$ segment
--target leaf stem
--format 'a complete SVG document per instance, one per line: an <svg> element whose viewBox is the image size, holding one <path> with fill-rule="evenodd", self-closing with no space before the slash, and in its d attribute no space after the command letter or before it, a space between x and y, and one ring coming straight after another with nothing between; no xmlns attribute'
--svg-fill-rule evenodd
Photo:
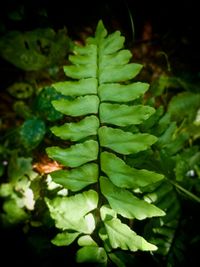
<svg viewBox="0 0 200 267"><path fill-rule="evenodd" d="M190 198L199 203L200 203L200 198L183 187L177 183L171 180L167 180L172 184L178 189Z"/></svg>

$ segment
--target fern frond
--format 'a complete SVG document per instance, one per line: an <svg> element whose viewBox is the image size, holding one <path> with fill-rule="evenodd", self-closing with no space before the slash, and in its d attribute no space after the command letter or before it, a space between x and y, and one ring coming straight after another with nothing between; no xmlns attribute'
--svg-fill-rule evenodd
<svg viewBox="0 0 200 267"><path fill-rule="evenodd" d="M61 197L50 200L46 200L52 217L55 221L56 227L63 231L52 242L57 245L63 245L66 237L66 244L71 244L79 235L78 244L83 247L77 252L77 262L91 261L106 264L111 251L117 248L132 251L141 250L148 251L155 250L156 246L146 241L143 237L139 236L125 223L127 219L142 219L166 215L161 209L134 195L133 190L161 181L165 176L144 169L140 170L130 167L124 160L124 155L134 154L147 149L158 140L155 136L145 133L133 133L125 130L124 127L144 123L155 111L152 107L134 104L133 100L143 96L148 89L149 85L145 83L131 81L142 70L142 65L129 62L132 56L129 50L123 49L125 39L118 30L110 35L105 28L102 21L99 21L94 37L88 38L85 46L75 46L73 55L69 56L70 65L64 67L65 75L70 77L70 81L58 82L53 85L58 92L72 98L56 100L52 102L56 110L70 117L72 122L59 126L52 127L52 133L64 140L69 140L75 142L70 147L62 148L56 146L47 148L47 154L53 159L64 165L65 169L51 173L52 179L70 191L70 196ZM90 191L83 191L87 187Z"/></svg>

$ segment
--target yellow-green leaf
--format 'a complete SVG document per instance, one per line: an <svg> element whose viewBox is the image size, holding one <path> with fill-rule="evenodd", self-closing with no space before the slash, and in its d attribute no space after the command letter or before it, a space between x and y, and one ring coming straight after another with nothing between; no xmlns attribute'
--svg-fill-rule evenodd
<svg viewBox="0 0 200 267"><path fill-rule="evenodd" d="M134 196L133 193L125 189L120 188L116 186L111 182L110 182L108 178L102 177L101 176L100 181L101 190L103 194L107 199L110 205L117 213L126 218L130 219L135 218L139 220L142 220L148 217L160 216L164 216L165 214L162 210L151 204Z"/></svg>
<svg viewBox="0 0 200 267"><path fill-rule="evenodd" d="M165 177L161 174L156 173L151 171L145 170L144 169L140 170L133 168L128 165L121 159L112 153L106 152L102 152L101 155L101 167L103 171L116 186L123 188L127 188L134 189L139 187L143 187L159 181Z"/></svg>
<svg viewBox="0 0 200 267"><path fill-rule="evenodd" d="M97 79L93 78L89 78L87 79L83 79L76 81L66 81L54 83L52 86L56 89L56 91L64 95L69 96L80 96L88 94L96 94L97 92Z"/></svg>
<svg viewBox="0 0 200 267"><path fill-rule="evenodd" d="M65 231L60 233L59 233L51 240L52 244L56 245L57 246L67 246L71 244L80 234L79 232L69 232Z"/></svg>
<svg viewBox="0 0 200 267"><path fill-rule="evenodd" d="M143 133L145 134L138 133L140 134L134 134L130 132L126 132L120 129L116 129L109 127L104 126L100 128L99 127L98 136L99 134L100 145L111 149L118 153L120 153L126 155L139 152L145 150L158 140L155 136L148 134Z"/></svg>
<svg viewBox="0 0 200 267"><path fill-rule="evenodd" d="M133 78L141 71L142 67L142 65L134 63L130 63L125 65L119 66L111 66L107 65L107 67L105 67L99 70L99 80L100 84L106 83L121 82L129 80ZM91 75L90 77L92 77Z"/></svg>
<svg viewBox="0 0 200 267"><path fill-rule="evenodd" d="M89 262L104 264L106 264L107 260L107 255L105 249L101 247L93 246L87 246L80 248L77 252L76 256L76 260L78 263Z"/></svg>
<svg viewBox="0 0 200 267"><path fill-rule="evenodd" d="M135 124L139 124L150 117L155 111L155 109L149 106L139 105L131 106L119 104L101 103L100 106L100 119L101 123L104 123L111 124L119 126L126 126Z"/></svg>
<svg viewBox="0 0 200 267"><path fill-rule="evenodd" d="M94 231L95 223L93 215L89 212L97 208L98 198L98 194L94 190L90 190L82 193L76 194L75 196L57 197L52 200L46 199L47 205L50 211L51 216L55 221L56 226L60 229L65 230L73 230L78 232L82 232L86 234L90 234Z"/></svg>
<svg viewBox="0 0 200 267"><path fill-rule="evenodd" d="M77 167L83 164L93 160L96 160L98 156L98 151L99 147L97 142L93 140L89 140L82 143L70 146L69 148L61 148L57 146L49 147L46 150L47 153L49 157L68 167Z"/></svg>
<svg viewBox="0 0 200 267"><path fill-rule="evenodd" d="M119 219L115 218L112 219L104 222L109 241L113 249L115 249L119 248L123 250L126 250L137 251L138 249L144 251L153 251L158 250L156 246L148 242L142 237L138 235L125 224L122 223Z"/></svg>
<svg viewBox="0 0 200 267"><path fill-rule="evenodd" d="M98 165L94 163L88 163L77 168L69 170L59 170L51 173L52 178L55 183L63 185L66 188L73 191L78 191L82 189L90 184L97 182L98 178Z"/></svg>
<svg viewBox="0 0 200 267"><path fill-rule="evenodd" d="M59 137L64 140L78 141L79 140L86 137L93 135L97 135L97 131L99 127L99 121L97 117L93 115L89 116L88 116L81 120L82 121L76 122L66 123L61 126L55 126L51 128L52 133L58 137Z"/></svg>
<svg viewBox="0 0 200 267"><path fill-rule="evenodd" d="M77 99L71 100L63 99L51 101L55 109L60 112L66 115L73 116L80 116L90 114L95 114L98 112L99 102L99 98L95 95L85 95L87 96L82 96L75 98Z"/></svg>
<svg viewBox="0 0 200 267"><path fill-rule="evenodd" d="M132 101L138 98L144 94L148 89L149 88L149 84L140 82L134 82L136 83L126 84L128 85L116 83L101 84L98 88L98 93L101 100L102 101L124 102L127 102Z"/></svg>

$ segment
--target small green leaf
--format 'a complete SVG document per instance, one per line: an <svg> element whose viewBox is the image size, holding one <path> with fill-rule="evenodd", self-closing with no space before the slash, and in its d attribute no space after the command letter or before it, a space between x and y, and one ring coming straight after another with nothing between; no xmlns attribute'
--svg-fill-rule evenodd
<svg viewBox="0 0 200 267"><path fill-rule="evenodd" d="M111 245L113 249L115 249L119 248L123 250L126 250L137 251L138 249L144 251L152 251L157 250L156 246L148 242L142 237L138 235L133 231L125 224L122 223L119 219L115 218L111 220L105 221L104 223L108 236Z"/></svg>
<svg viewBox="0 0 200 267"><path fill-rule="evenodd" d="M113 249L109 241L108 235L104 226L100 228L99 231L99 236L102 241L103 241L105 250L108 252L111 252Z"/></svg>
<svg viewBox="0 0 200 267"><path fill-rule="evenodd" d="M63 185L66 188L73 191L78 191L82 189L88 185L97 182L98 178L98 165L94 163L89 163L91 164L86 164L77 168L69 170L59 170L51 173L52 178L55 183Z"/></svg>
<svg viewBox="0 0 200 267"><path fill-rule="evenodd" d="M144 94L148 89L149 88L149 84L140 82L137 82L129 84L128 85L116 83L102 84L100 85L98 89L98 93L100 97L101 101L105 101L122 102L127 102L132 101L138 98Z"/></svg>
<svg viewBox="0 0 200 267"><path fill-rule="evenodd" d="M199 107L200 99L200 94L189 92L183 92L174 96L171 100L168 106L168 111L172 118L178 122L187 118L189 121L193 121L195 118L196 113Z"/></svg>
<svg viewBox="0 0 200 267"><path fill-rule="evenodd" d="M73 232L75 233L64 231L66 232L58 233L51 241L52 243L57 246L67 246L71 244L80 234L79 232Z"/></svg>
<svg viewBox="0 0 200 267"><path fill-rule="evenodd" d="M96 78L96 64L88 64L87 66L83 65L76 65L68 66L64 66L64 71L66 75L67 76L68 76L75 79L93 78Z"/></svg>
<svg viewBox="0 0 200 267"><path fill-rule="evenodd" d="M62 99L63 97L61 94L57 93L55 89L52 87L44 87L36 97L34 103L33 108L36 110L40 117L44 119L45 120L54 121L62 118L64 116L54 108L51 102L54 100Z"/></svg>
<svg viewBox="0 0 200 267"><path fill-rule="evenodd" d="M13 84L7 88L8 92L14 97L18 99L25 99L30 98L33 94L34 90L34 86L33 85L26 82L17 82Z"/></svg>
<svg viewBox="0 0 200 267"><path fill-rule="evenodd" d="M72 63L77 66L84 65L89 65L87 66L93 65L97 65L97 46L92 44L86 44L85 46L81 46L75 45L73 51L74 49L74 54L69 55L69 61ZM71 69L66 67L67 71Z"/></svg>
<svg viewBox="0 0 200 267"><path fill-rule="evenodd" d="M113 218L116 218L117 217L117 213L108 205L104 205L100 208L100 212L101 218L103 221L109 220Z"/></svg>
<svg viewBox="0 0 200 267"><path fill-rule="evenodd" d="M121 50L116 53L108 54L106 56L106 54L101 57L99 61L99 67L102 68L108 65L108 61L110 65L124 65L128 63L132 56L131 52L128 50L124 50L126 49L122 50Z"/></svg>
<svg viewBox="0 0 200 267"><path fill-rule="evenodd" d="M90 114L97 114L99 105L99 98L95 95L88 95L84 96L80 96L73 100L69 100L65 99L51 101L55 109L60 112L66 115L73 116L80 116Z"/></svg>
<svg viewBox="0 0 200 267"><path fill-rule="evenodd" d="M78 241L78 245L81 246L98 246L96 242L92 239L90 235L85 235L80 237L79 237Z"/></svg>
<svg viewBox="0 0 200 267"><path fill-rule="evenodd" d="M177 129L177 127L176 122L171 122L168 126L166 130L164 132L159 138L156 145L160 147L164 147L173 140L173 136L175 132Z"/></svg>
<svg viewBox="0 0 200 267"><path fill-rule="evenodd" d="M157 202L162 199L165 195L168 196L170 192L171 190L172 192L173 186L169 183L163 182L162 184L157 187L156 188L153 192L150 192L146 194L145 193L144 200L150 203L153 202Z"/></svg>
<svg viewBox="0 0 200 267"><path fill-rule="evenodd" d="M126 126L135 124L139 124L150 117L155 111L155 109L149 106L145 106L141 105L132 106L117 104L102 103L101 105L100 103L100 119L102 123L115 124L113 125L122 126Z"/></svg>
<svg viewBox="0 0 200 267"><path fill-rule="evenodd" d="M141 71L142 67L142 65L134 63L130 63L122 66L113 66L107 65L107 67L105 67L99 70L99 78L100 84L106 83L121 82L129 80L133 78Z"/></svg>
<svg viewBox="0 0 200 267"><path fill-rule="evenodd" d="M160 216L164 216L165 214L162 210L151 204L147 203L147 202L136 197L130 191L123 189L117 187L113 184L106 178L101 176L100 181L101 190L103 194L107 199L110 205L117 213L126 218L130 219L135 218L139 220L142 220L148 217Z"/></svg>
<svg viewBox="0 0 200 267"><path fill-rule="evenodd" d="M49 157L57 161L66 166L71 167L77 167L81 165L90 161L96 160L98 155L98 144L96 141L92 140L88 140L83 143L77 144L65 149L64 148L56 147L47 147L46 151Z"/></svg>
<svg viewBox="0 0 200 267"><path fill-rule="evenodd" d="M81 47L75 46L74 48L76 55L71 55L69 58L70 61L76 65L72 65L64 66L64 69L65 75L70 77L74 79L94 78L96 78L97 74L97 49L96 45L90 44L87 45L83 47Z"/></svg>
<svg viewBox="0 0 200 267"><path fill-rule="evenodd" d="M97 43L102 39L107 36L107 32L106 28L105 28L102 20L99 20L99 21L96 28L95 35L95 40L96 38ZM91 39L93 40L94 38L89 38L87 39Z"/></svg>
<svg viewBox="0 0 200 267"><path fill-rule="evenodd" d="M87 247L83 247L78 250L76 256L76 261L79 263L88 262L99 263L106 264L107 260L107 255L104 249L105 248L94 246L85 246Z"/></svg>
<svg viewBox="0 0 200 267"><path fill-rule="evenodd" d="M36 118L32 119L29 119L24 122L21 126L19 130L20 140L26 149L30 150L33 149L39 145L39 144L42 140L46 132L46 129L44 121Z"/></svg>
<svg viewBox="0 0 200 267"><path fill-rule="evenodd" d="M55 126L51 128L52 133L57 136L64 140L66 140L77 141L83 138L87 137L91 135L95 135L97 134L97 130L99 127L99 121L97 117L93 115L92 116L88 116L83 119L80 121L75 123L71 122L72 123L66 123L61 126Z"/></svg>
<svg viewBox="0 0 200 267"><path fill-rule="evenodd" d="M125 40L125 37L121 35L120 31L115 31L107 36L106 38L101 38L103 39L99 40L99 51L100 57L103 53L103 55L107 55L112 54L119 51L119 50L123 48Z"/></svg>
<svg viewBox="0 0 200 267"><path fill-rule="evenodd" d="M155 136L148 134L134 134L130 132L126 132L120 129L116 129L109 127L104 126L100 128L99 127L98 135L99 133L99 138L101 146L109 148L113 150L118 153L120 153L126 155L139 152L145 150L158 140Z"/></svg>
<svg viewBox="0 0 200 267"><path fill-rule="evenodd" d="M2 216L3 221L5 224L7 226L21 223L26 221L29 217L28 213L26 213L24 209L19 206L21 205L18 205L17 201L16 201L13 199L8 199L10 200L6 200L3 205L3 211L6 213L4 214L3 212Z"/></svg>
<svg viewBox="0 0 200 267"><path fill-rule="evenodd" d="M28 157L30 158L18 157L19 156L15 153L13 153L10 159L8 166L8 173L9 179L11 182L15 182L24 176L29 176L31 175L33 171L32 170L32 158Z"/></svg>
<svg viewBox="0 0 200 267"><path fill-rule="evenodd" d="M98 196L96 192L91 190L81 193L74 195L76 196L66 197L57 197L52 200L46 198L46 203L49 208L51 216L55 221L56 227L63 230L73 230L81 233L90 234L92 233L95 227L95 223L93 215L89 212L97 208Z"/></svg>
<svg viewBox="0 0 200 267"><path fill-rule="evenodd" d="M89 78L87 79L82 79L78 81L68 81L60 82L53 84L53 86L56 90L58 92L64 95L69 96L80 96L88 94L96 94L97 92L97 79L93 78Z"/></svg>
<svg viewBox="0 0 200 267"><path fill-rule="evenodd" d="M2 183L0 186L0 197L5 197L3 198L8 197L13 193L13 185L10 183Z"/></svg>
<svg viewBox="0 0 200 267"><path fill-rule="evenodd" d="M121 159L115 155L111 153L107 152L102 152L101 155L101 167L103 171L107 174L110 179L116 186L124 188L128 188L132 189L140 187L143 187L159 181L164 178L164 176L160 174L151 171L145 170L139 170L132 168L128 165Z"/></svg>

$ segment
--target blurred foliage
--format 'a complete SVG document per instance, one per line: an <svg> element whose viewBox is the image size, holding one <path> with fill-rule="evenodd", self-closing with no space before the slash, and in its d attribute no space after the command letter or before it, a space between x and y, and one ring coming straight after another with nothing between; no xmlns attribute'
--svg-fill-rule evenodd
<svg viewBox="0 0 200 267"><path fill-rule="evenodd" d="M68 52L70 48L70 40L67 34L66 29L60 30L57 32L50 28L44 29L43 28L21 33L23 32L15 31L8 32L5 36L1 37L0 42L0 54L3 58L17 67L23 70L28 71L35 71L43 69L59 63L65 57Z"/></svg>

